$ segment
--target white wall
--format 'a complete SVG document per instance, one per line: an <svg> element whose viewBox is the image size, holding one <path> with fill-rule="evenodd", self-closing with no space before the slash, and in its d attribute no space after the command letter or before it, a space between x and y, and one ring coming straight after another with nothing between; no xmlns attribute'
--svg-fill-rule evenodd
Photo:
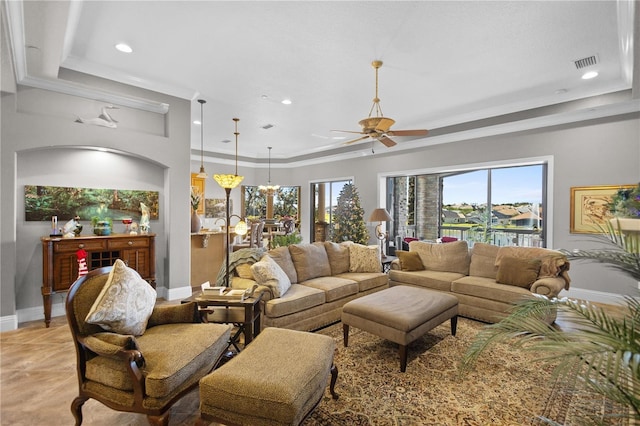
<svg viewBox="0 0 640 426"><path fill-rule="evenodd" d="M583 234L573 234L569 233L570 209L570 187L577 186L631 184L640 182L640 114L633 114L618 119L604 120L572 126L564 126L515 134L484 138L429 147L416 151L394 155L392 150L380 146L374 155L366 154L371 151L369 144L363 145L363 157L354 159L298 168L292 171L292 180L303 185L303 206L309 206L309 181L345 175L345 169L352 173L366 214L378 206L378 174L411 170L448 168L455 169L471 164L516 160L524 158L550 156L553 160L552 180L549 185L553 210L547 213L553 216L553 240L548 242L549 247L570 249L579 248L599 248L604 246L597 238ZM637 283L619 273L591 263L573 262L571 268L572 288L566 295L604 301L609 300L608 293L627 294L637 290ZM308 219L303 222L303 236L309 236Z"/></svg>
<svg viewBox="0 0 640 426"><path fill-rule="evenodd" d="M124 189L159 189L161 199L160 220L152 224L152 231L159 234L156 240L156 267L160 296L175 298L190 294L189 238L190 226L189 196L190 184L190 102L93 78L92 85L168 104L168 114L154 113L123 107L112 114L120 120L116 129L77 123L76 117L97 117L104 102L21 86L17 94L2 94L2 143L0 147L2 204L0 208L1 272L0 329L10 329L20 321L43 318L41 288L41 257L38 234L48 236L48 226L24 221L22 192L24 184L44 184L108 188L124 185ZM86 151L83 147L104 147L124 155L113 154L97 159L95 151ZM60 299L54 299L54 315L62 313Z"/></svg>

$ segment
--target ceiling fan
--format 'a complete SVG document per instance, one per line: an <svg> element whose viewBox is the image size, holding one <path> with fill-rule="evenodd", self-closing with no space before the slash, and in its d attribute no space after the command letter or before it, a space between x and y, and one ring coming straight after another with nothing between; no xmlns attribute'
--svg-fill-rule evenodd
<svg viewBox="0 0 640 426"><path fill-rule="evenodd" d="M375 70L375 95L371 109L368 117L359 121L359 125L362 127L362 131L331 130L336 132L355 133L365 135L355 139L344 142L344 144L351 144L364 139L371 138L379 141L387 147L391 147L397 144L390 136L424 136L428 134L428 130L424 129L408 130L390 130L391 126L395 123L395 120L383 116L378 95L378 69L382 66L383 62L378 60L372 61L372 66Z"/></svg>

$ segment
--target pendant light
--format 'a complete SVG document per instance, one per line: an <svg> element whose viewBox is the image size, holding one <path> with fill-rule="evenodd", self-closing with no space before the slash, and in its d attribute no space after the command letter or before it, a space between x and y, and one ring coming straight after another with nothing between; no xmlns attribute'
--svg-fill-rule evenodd
<svg viewBox="0 0 640 426"><path fill-rule="evenodd" d="M270 171L271 157L271 153L272 147L270 146L268 147L269 151L268 170L268 180L267 185L261 185L259 186L259 190L266 191L276 191L281 186L277 185L271 185L271 179L270 181L271 175Z"/></svg>
<svg viewBox="0 0 640 426"><path fill-rule="evenodd" d="M208 176L206 172L205 171L203 160L203 129L204 125L203 116L203 104L207 102L203 99L199 99L198 102L200 103L201 107L201 118L200 122L201 132L201 160L200 171L197 175L198 178L207 178Z"/></svg>

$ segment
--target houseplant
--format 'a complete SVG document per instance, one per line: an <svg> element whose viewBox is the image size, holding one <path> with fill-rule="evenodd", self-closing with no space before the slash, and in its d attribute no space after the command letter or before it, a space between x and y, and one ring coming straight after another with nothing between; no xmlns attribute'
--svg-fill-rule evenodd
<svg viewBox="0 0 640 426"><path fill-rule="evenodd" d="M614 313L586 302L567 299L549 299L541 297L518 303L510 315L498 323L486 326L477 336L463 357L460 367L461 372L468 371L488 347L499 342L509 342L518 347L542 353L541 361L556 363L553 378L560 382L577 383L576 389L566 390L576 395L581 390L586 390L612 402L613 411L607 413L604 418L596 418L593 412L578 410L572 414L579 424L597 424L615 417L640 421L640 315L640 300L636 289L633 296L625 296L625 307ZM589 260L607 264L640 281L640 233L622 234L607 222L601 237L609 246L599 250L588 250L562 251L570 260ZM565 331L542 320L550 315L558 315L571 325ZM556 424L552 419L540 418L545 423Z"/></svg>
<svg viewBox="0 0 640 426"><path fill-rule="evenodd" d="M190 196L190 200L192 212L191 219L191 233L196 233L200 231L202 226L202 222L200 218L197 213L197 211L200 205L201 199L201 194L192 188Z"/></svg>

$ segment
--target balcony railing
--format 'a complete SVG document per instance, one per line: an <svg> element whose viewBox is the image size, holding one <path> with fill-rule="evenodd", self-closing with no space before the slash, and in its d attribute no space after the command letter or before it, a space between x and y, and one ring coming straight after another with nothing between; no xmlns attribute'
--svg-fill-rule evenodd
<svg viewBox="0 0 640 426"><path fill-rule="evenodd" d="M519 228L500 228L496 227L488 229L485 233L484 228L461 226L444 225L440 227L440 236L454 237L460 240L467 240L470 246L475 242L482 242L500 246L544 247L545 247L540 231L531 229Z"/></svg>

